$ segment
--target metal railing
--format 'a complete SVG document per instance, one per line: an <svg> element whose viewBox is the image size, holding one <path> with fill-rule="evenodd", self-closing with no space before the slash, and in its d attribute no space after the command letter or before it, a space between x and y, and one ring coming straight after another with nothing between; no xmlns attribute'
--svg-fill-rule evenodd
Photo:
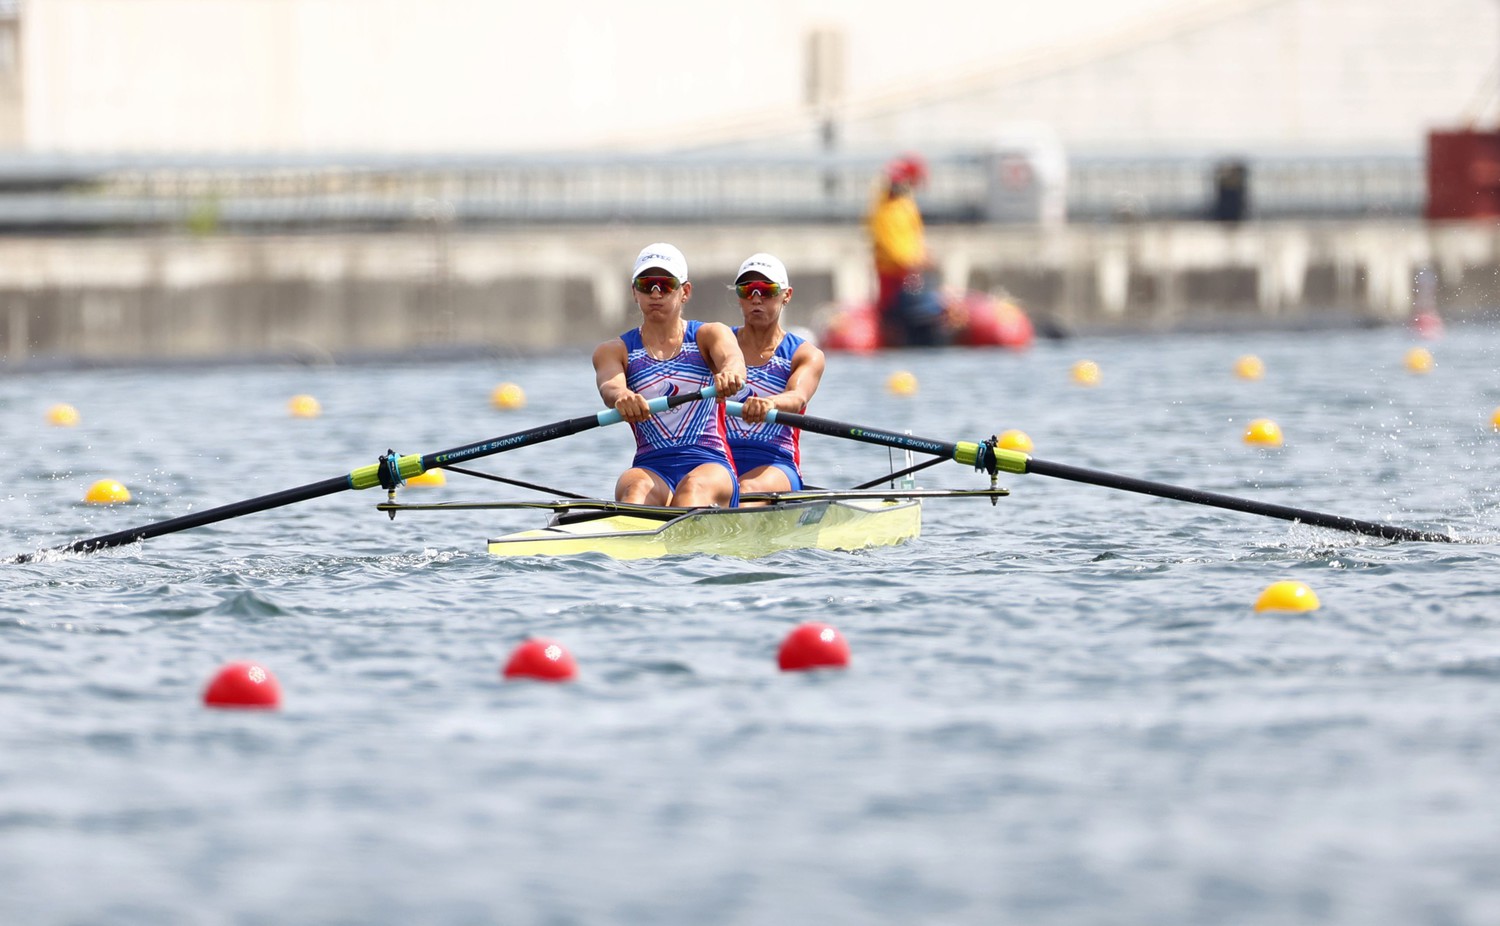
<svg viewBox="0 0 1500 926"><path fill-rule="evenodd" d="M1247 219L1335 219L1380 216L1421 216L1426 200L1425 164L1422 157L1385 154L1318 156L1281 155L1228 159L1207 156L1131 158L1119 157L1078 158L1070 162L1067 199L1070 221L1178 220L1211 218L1219 193L1216 184L1220 166L1235 161L1245 166Z"/></svg>
<svg viewBox="0 0 1500 926"><path fill-rule="evenodd" d="M857 222L868 208L886 159L872 155L733 157L718 155L503 157L64 157L0 156L0 229L14 232L79 230L158 231L164 228L241 231L394 228L442 223L476 227L525 223L701 222ZM1066 214L1069 221L1185 220L1210 217L1216 200L1216 158L1210 156L1076 157L1063 170L1029 151L983 151L936 154L929 158L930 184L919 193L924 214L931 223L968 222L1039 223ZM1373 155L1245 157L1248 219L1420 216L1427 192L1421 157Z"/></svg>

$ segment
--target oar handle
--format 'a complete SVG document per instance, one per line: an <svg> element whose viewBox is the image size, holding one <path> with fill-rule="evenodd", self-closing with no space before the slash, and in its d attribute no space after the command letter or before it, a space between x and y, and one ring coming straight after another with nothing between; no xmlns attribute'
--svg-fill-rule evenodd
<svg viewBox="0 0 1500 926"><path fill-rule="evenodd" d="M623 418L616 409L608 409L598 413L540 426L528 430L425 455L412 454L398 457L394 469L402 482L432 469L461 463L524 446L548 441L588 430L621 422ZM648 408L653 415L693 401L716 397L715 387L709 386L697 392L648 399ZM386 467L386 463L376 463L355 470L349 474L349 488L357 490L381 486L381 470Z"/></svg>
<svg viewBox="0 0 1500 926"><path fill-rule="evenodd" d="M771 409L766 416L767 422L837 437L935 455L961 463L992 474L996 472L996 451L991 442L949 442L869 428L802 414ZM726 413L743 418L743 403L729 401L725 403Z"/></svg>
<svg viewBox="0 0 1500 926"><path fill-rule="evenodd" d="M43 552L86 552L128 544L141 540L320 497L350 489L366 489L381 484L382 471L395 471L400 482L434 468L558 438L623 420L617 410L604 411L428 455L408 455L359 468L346 475L166 520L69 543ZM698 392L654 398L646 403L653 414L693 401L716 397L715 387L708 386ZM26 553L12 557L8 562L23 563L36 560L40 554Z"/></svg>

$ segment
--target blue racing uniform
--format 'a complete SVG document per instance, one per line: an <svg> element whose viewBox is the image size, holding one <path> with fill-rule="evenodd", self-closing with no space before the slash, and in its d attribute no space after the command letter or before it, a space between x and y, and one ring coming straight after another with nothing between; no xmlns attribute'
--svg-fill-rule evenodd
<svg viewBox="0 0 1500 926"><path fill-rule="evenodd" d="M726 420L722 404L716 401L688 402L660 413L639 424L632 424L638 446L633 466L653 472L674 488L692 470L705 463L716 463L728 469L735 484L731 505L738 506L738 479L725 432ZM697 334L703 322L688 320L681 349L674 357L661 360L652 357L646 349L638 328L619 335L627 349L626 384L630 390L647 398L695 393L714 383L713 373L699 348Z"/></svg>
<svg viewBox="0 0 1500 926"><path fill-rule="evenodd" d="M727 422L727 433L733 460L741 475L765 465L773 466L786 474L792 490L801 490L799 429L765 422L754 423L731 417ZM771 397L784 392L791 374L793 355L806 340L789 332L784 334L771 358L764 365L747 367L747 386L734 398L741 403L751 396Z"/></svg>

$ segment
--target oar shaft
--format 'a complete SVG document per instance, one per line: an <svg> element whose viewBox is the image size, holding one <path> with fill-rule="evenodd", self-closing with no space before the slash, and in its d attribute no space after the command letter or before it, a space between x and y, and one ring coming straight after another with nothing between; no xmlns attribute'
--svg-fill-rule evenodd
<svg viewBox="0 0 1500 926"><path fill-rule="evenodd" d="M79 541L52 548L49 552L69 552L86 553L106 548L125 545L146 539L324 496L349 489L348 476L341 476L322 481L174 518ZM28 554L14 556L11 562L22 563L38 559L38 554Z"/></svg>
<svg viewBox="0 0 1500 926"><path fill-rule="evenodd" d="M548 441L621 421L620 413L613 408L596 414L545 425L502 437L478 442L447 450L424 455L422 459L427 468L456 464L505 451L509 449ZM648 404L654 414L701 397L696 394L685 395L653 399Z"/></svg>
<svg viewBox="0 0 1500 926"><path fill-rule="evenodd" d="M87 552L113 547L324 496L345 490L369 488L380 484L384 462L359 468L346 475L166 520L77 541L53 548L46 552ZM400 479L413 477L433 468L469 460L555 439L621 421L618 411L611 409L594 414L558 422L432 454L402 456L395 462ZM714 397L715 391L711 385L700 392L650 399L647 405L653 415L692 401ZM11 557L10 562L21 563L37 560L38 554L28 553Z"/></svg>
<svg viewBox="0 0 1500 926"><path fill-rule="evenodd" d="M1162 483L1032 458L1028 458L1025 472L1181 501L1232 510L1394 540L1452 542L1451 536L1276 504L1264 503L1228 495Z"/></svg>
<svg viewBox="0 0 1500 926"><path fill-rule="evenodd" d="M409 479L430 470L560 438L595 428L621 422L622 418L617 410L610 409L593 414L540 426L519 432L424 455L413 454L400 457L395 463L401 480ZM648 401L648 407L653 415L695 400L714 398L715 390L710 385L699 392L653 398ZM371 464L349 473L350 489L364 489L380 485L382 464Z"/></svg>
<svg viewBox="0 0 1500 926"><path fill-rule="evenodd" d="M1032 458L1027 454L995 447L992 443L946 442L866 428L857 425L793 413L771 410L766 421L821 434L933 454L994 473L1037 474L1187 502L1299 522L1393 540L1451 542L1455 539L1446 534L1419 530L1256 501ZM730 414L742 416L743 405L731 401L725 405Z"/></svg>
<svg viewBox="0 0 1500 926"><path fill-rule="evenodd" d="M975 442L949 442L875 429L797 413L772 410L765 416L768 423L778 424L821 434L934 455L972 465L980 469L987 469L986 457L987 445ZM725 403L726 413L743 418L743 404L731 401Z"/></svg>

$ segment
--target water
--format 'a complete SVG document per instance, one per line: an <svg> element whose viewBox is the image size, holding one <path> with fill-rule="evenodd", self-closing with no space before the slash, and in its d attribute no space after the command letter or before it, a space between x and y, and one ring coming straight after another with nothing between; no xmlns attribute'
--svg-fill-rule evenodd
<svg viewBox="0 0 1500 926"><path fill-rule="evenodd" d="M1500 911L1500 590L1494 582L1500 506L1493 473L1500 331L1461 328L1436 345L1433 373L1408 375L1402 331L1077 340L1013 354L962 352L833 359L815 414L952 441L1021 427L1042 458L1360 518L1453 531L1466 544L1395 544L1037 476L1009 476L1010 499L929 503L923 538L903 548L759 559L491 561L484 539L540 522L535 512L380 515L377 492L343 493L101 554L0 567L0 922L24 924L515 923L1496 923ZM340 475L387 450L427 453L594 410L587 357L404 366L41 373L0 378L0 552L23 552ZM475 467L567 489L603 493L629 456L627 432L614 427L474 463ZM210 712L198 700L217 666L241 657L271 666L287 693L281 712ZM855 662L842 674L780 675L774 650L794 624L830 620L850 639ZM564 641L583 672L572 686L502 685L497 672L512 646L531 633ZM886 472L886 450L808 434L803 445L811 481L845 486ZM1312 615L1254 614L1257 593L1281 578L1308 582L1324 605ZM410 501L522 495L458 476ZM1245 447L1239 435L1254 417L1273 417L1288 436L1282 451ZM123 508L80 505L88 484L117 477L136 497ZM981 475L949 463L921 474L924 486L981 487ZM523 384L530 404L518 413L492 410L488 394L503 379ZM48 428L46 407L67 400L82 412L79 428ZM1241 382L1229 370L1244 351L1266 360L1265 380ZM290 419L287 398L306 391L322 400L322 418ZM884 380L901 367L919 377L917 397L889 397ZM1097 388L1072 385L1068 367L1087 356L1104 371Z"/></svg>

